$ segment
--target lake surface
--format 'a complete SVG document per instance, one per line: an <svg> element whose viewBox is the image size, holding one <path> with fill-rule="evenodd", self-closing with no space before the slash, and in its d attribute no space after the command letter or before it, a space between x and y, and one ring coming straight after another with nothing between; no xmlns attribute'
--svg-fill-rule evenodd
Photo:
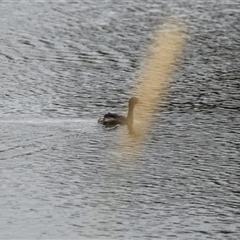
<svg viewBox="0 0 240 240"><path fill-rule="evenodd" d="M0 120L0 168L1 174L0 197L0 239L193 239L240 239L240 139L240 79L239 75L240 63L240 4L239 0L219 1L196 0L188 1L109 1L92 1L71 1L31 3L24 1L0 3L0 66L1 72L0 91L1 95ZM124 113L136 79L154 30L167 16L180 16L188 25L187 43L176 72L172 77L170 91L154 115L154 120L146 140L137 154L130 152L127 159L116 149L116 138L126 132L125 126L108 131L97 123L98 118L108 111Z"/></svg>

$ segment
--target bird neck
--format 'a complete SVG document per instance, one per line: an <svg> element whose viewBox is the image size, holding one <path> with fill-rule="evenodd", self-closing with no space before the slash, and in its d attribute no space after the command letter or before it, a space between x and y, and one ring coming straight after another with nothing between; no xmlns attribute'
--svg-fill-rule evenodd
<svg viewBox="0 0 240 240"><path fill-rule="evenodd" d="M130 104L129 105L129 106L127 118L129 123L132 124L133 122L133 115L134 105Z"/></svg>

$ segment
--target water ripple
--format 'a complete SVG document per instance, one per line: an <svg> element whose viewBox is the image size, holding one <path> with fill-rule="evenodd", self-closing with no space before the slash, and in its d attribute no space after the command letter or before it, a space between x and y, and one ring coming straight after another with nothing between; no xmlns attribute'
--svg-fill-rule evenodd
<svg viewBox="0 0 240 240"><path fill-rule="evenodd" d="M237 1L172 1L162 2L151 1L100 1L27 3L23 1L1 3L0 55L1 65L0 142L1 200L0 237L8 239L19 238L64 238L147 239L239 239L239 136L240 132L238 117L240 103L239 92L239 9ZM97 119L107 111L126 112L128 98L131 94L148 45L151 41L153 31L164 18L172 14L180 16L189 25L187 45L174 76L168 95L156 110L151 128L145 142L132 162L131 152L124 154L117 151L116 138L127 131L123 126L110 131L97 124Z"/></svg>

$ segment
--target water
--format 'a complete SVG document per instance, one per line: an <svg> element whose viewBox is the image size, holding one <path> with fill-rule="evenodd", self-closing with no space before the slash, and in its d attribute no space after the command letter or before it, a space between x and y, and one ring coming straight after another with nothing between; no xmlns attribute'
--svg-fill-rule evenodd
<svg viewBox="0 0 240 240"><path fill-rule="evenodd" d="M1 184L0 189L0 239L19 239L79 238L124 239L239 239L240 235L239 132L240 89L239 80L240 59L239 50L240 16L239 1L193 1L83 1L76 3L62 1L58 3L1 2L0 52L1 68L0 149ZM180 15L189 25L188 41L177 71L173 77L169 95L159 107L149 134L135 160L122 160L122 156L116 149L115 138L126 130L123 126L114 130L106 130L97 124L97 119L107 111L124 112L143 58L154 29L167 15Z"/></svg>

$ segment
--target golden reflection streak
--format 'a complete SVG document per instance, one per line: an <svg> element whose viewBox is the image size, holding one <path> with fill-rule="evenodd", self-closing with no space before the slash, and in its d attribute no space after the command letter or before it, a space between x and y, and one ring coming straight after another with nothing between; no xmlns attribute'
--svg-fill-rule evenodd
<svg viewBox="0 0 240 240"><path fill-rule="evenodd" d="M159 27L154 36L153 42L149 49L145 60L142 67L138 81L138 85L134 92L134 96L138 97L141 102L141 104L136 105L134 112L134 123L133 128L128 129L132 132L134 130L134 136L127 134L120 135L118 152L123 154L129 153L137 153L138 148L146 135L151 124L154 111L157 107L159 100L163 97L169 86L170 78L171 74L176 66L177 59L180 57L185 40L187 30L186 25L178 20L169 20ZM124 157L129 158L129 154Z"/></svg>

